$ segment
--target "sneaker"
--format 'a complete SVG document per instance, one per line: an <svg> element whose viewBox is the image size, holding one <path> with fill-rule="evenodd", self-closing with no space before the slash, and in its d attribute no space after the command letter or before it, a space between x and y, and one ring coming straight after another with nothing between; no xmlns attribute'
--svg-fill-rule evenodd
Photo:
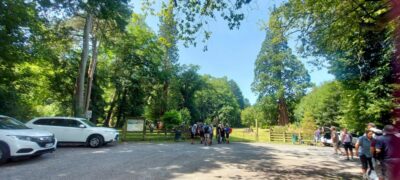
<svg viewBox="0 0 400 180"><path fill-rule="evenodd" d="M363 178L361 179L366 180L368 179L368 175L367 174L363 174Z"/></svg>

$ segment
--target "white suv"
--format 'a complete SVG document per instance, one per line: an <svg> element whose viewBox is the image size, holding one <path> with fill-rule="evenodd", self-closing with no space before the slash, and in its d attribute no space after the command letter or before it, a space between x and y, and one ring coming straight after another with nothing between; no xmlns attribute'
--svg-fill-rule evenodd
<svg viewBox="0 0 400 180"><path fill-rule="evenodd" d="M105 144L118 141L119 134L117 130L112 128L98 127L94 124L86 119L82 118L66 117L39 117L41 118L36 118L26 123L27 126L36 129L45 130L54 133L57 140L61 143L83 143L93 148L99 147Z"/></svg>
<svg viewBox="0 0 400 180"><path fill-rule="evenodd" d="M6 162L10 158L29 156L39 156L45 153L52 152L56 150L57 141L52 133L40 130L36 130L29 128L19 121L10 117L0 115L0 164Z"/></svg>

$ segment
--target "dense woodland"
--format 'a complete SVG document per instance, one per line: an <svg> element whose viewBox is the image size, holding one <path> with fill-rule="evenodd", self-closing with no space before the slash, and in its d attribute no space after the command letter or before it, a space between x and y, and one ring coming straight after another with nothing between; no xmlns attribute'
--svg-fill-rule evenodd
<svg viewBox="0 0 400 180"><path fill-rule="evenodd" d="M245 10L252 0L191 1L175 0L160 1L161 7L155 6L154 1L144 0L140 2L124 0L2 0L0 6L0 114L11 116L24 120L37 116L73 116L84 117L88 110L92 111L91 121L107 126L122 127L127 117L141 117L153 122L164 121L168 127L197 122L228 123L233 126L255 126L255 118L264 126L294 124L312 129L318 126L335 126L346 127L353 131L361 131L365 123L374 122L380 125L390 123L391 109L395 106L393 102L393 69L391 65L395 53L394 46L396 22L385 19L391 4L385 1L345 0L287 0L269 11L270 17L266 25L265 38L256 60L249 58L248 63L255 63L253 89L259 98L253 106L244 97L237 83L227 77L222 78L199 74L199 66L179 64L178 43L182 43L186 46L203 46L207 51L207 39L212 38L212 29L203 28L211 20L219 19L231 29L242 28L240 23L246 16ZM336 77L334 81L317 86L311 83L309 73L300 59L306 57L316 68L325 67ZM146 23L146 16L159 16L159 29L156 33ZM299 42L296 49L291 49L288 44L290 37ZM133 12L133 6L142 6L142 12ZM303 57L297 57L295 51Z"/></svg>

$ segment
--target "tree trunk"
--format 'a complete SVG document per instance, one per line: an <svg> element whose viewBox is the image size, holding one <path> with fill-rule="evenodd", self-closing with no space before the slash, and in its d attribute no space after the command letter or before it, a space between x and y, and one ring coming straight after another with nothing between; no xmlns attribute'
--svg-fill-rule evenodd
<svg viewBox="0 0 400 180"><path fill-rule="evenodd" d="M103 125L107 127L110 127L110 122L112 115L112 113L116 104L116 103L119 98L119 94L120 94L116 89L116 91L113 96L112 101L111 101L109 110L108 110L106 118Z"/></svg>
<svg viewBox="0 0 400 180"><path fill-rule="evenodd" d="M92 43L92 59L91 63L89 67L88 74L88 81L87 92L86 101L85 112L88 112L90 104L91 98L91 94L93 79L94 74L97 62L97 53L98 55L97 46L97 39L94 37L93 36Z"/></svg>
<svg viewBox="0 0 400 180"><path fill-rule="evenodd" d="M122 127L123 123L122 118L125 118L124 114L125 108L123 107L125 107L127 90L124 88L122 95L122 99L121 99L119 104L118 113L116 127Z"/></svg>
<svg viewBox="0 0 400 180"><path fill-rule="evenodd" d="M278 108L279 110L279 117L278 124L282 126L287 125L289 123L288 112L286 102L284 98L282 96L279 100Z"/></svg>
<svg viewBox="0 0 400 180"><path fill-rule="evenodd" d="M81 61L79 67L79 71L76 88L75 97L75 107L74 105L75 110L74 112L75 116L80 117L84 117L84 107L85 109L84 102L85 98L84 97L85 80L87 61L88 61L89 49L89 41L90 35L92 28L93 15L92 14L88 12L85 23L83 38L83 44L81 56Z"/></svg>

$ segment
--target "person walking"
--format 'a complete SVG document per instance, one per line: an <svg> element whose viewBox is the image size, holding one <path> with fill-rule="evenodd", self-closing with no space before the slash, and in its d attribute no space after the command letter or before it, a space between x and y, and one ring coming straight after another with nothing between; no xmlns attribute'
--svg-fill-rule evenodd
<svg viewBox="0 0 400 180"><path fill-rule="evenodd" d="M221 143L225 143L226 142L225 139L225 128L223 124L221 124L221 131L220 129L221 135Z"/></svg>
<svg viewBox="0 0 400 180"><path fill-rule="evenodd" d="M203 127L204 135L204 144L205 146L210 145L210 126L206 124L205 123Z"/></svg>
<svg viewBox="0 0 400 180"><path fill-rule="evenodd" d="M351 160L349 158L349 153L351 156L352 161L353 159L353 151L352 136L345 127L343 130L342 137L343 144L347 158L347 160Z"/></svg>
<svg viewBox="0 0 400 180"><path fill-rule="evenodd" d="M217 143L220 144L221 144L221 124L218 124L217 128L216 129L216 133Z"/></svg>
<svg viewBox="0 0 400 180"><path fill-rule="evenodd" d="M204 127L203 129L204 126L201 122L198 126L198 133L200 137L201 140L200 143L201 144L205 143L204 142Z"/></svg>
<svg viewBox="0 0 400 180"><path fill-rule="evenodd" d="M386 125L383 130L383 135L378 137L376 141L375 149L378 156L381 159L382 175L379 179L384 179L395 180L399 178L400 178L400 150L399 152L400 146L400 133L395 129L393 125Z"/></svg>
<svg viewBox="0 0 400 180"><path fill-rule="evenodd" d="M225 131L225 133L226 143L229 144L229 137L231 130L231 129L228 124L227 124L224 131Z"/></svg>
<svg viewBox="0 0 400 180"><path fill-rule="evenodd" d="M194 140L197 132L197 124L196 123L192 125L194 126L191 127L191 144L194 144Z"/></svg>
<svg viewBox="0 0 400 180"><path fill-rule="evenodd" d="M336 130L336 127L331 127L331 137L332 143L334 150L334 154L338 154L338 150L340 153L339 155L343 154L343 153L339 147L339 138L338 134Z"/></svg>
<svg viewBox="0 0 400 180"><path fill-rule="evenodd" d="M314 133L314 140L316 147L321 138L321 131L319 127Z"/></svg>
<svg viewBox="0 0 400 180"><path fill-rule="evenodd" d="M361 162L362 168L363 178L366 179L371 171L375 169L374 168L372 162L372 154L370 149L372 140L373 140L373 131L371 130L366 130L365 135L360 137L359 138L355 146L356 152L356 156L359 156ZM369 168L369 173L367 173L367 171Z"/></svg>

